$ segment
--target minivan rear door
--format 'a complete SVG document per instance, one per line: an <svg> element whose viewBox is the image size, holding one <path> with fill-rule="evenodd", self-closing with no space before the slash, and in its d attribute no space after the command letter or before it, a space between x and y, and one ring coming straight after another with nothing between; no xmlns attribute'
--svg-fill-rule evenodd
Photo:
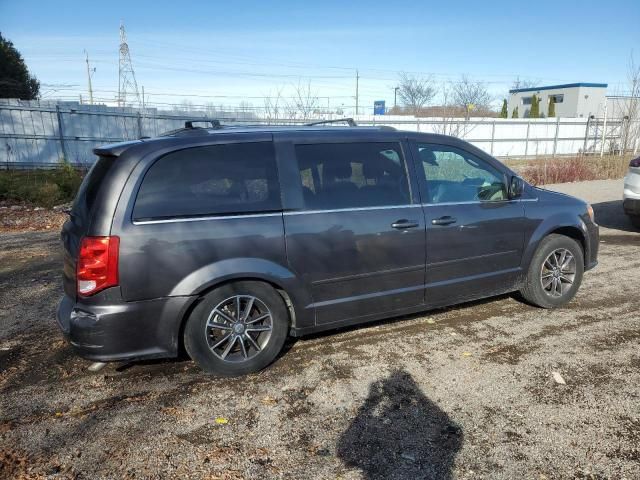
<svg viewBox="0 0 640 480"><path fill-rule="evenodd" d="M354 133L342 130L342 134L329 135L325 132L291 132L283 139L276 140L278 155L291 157L289 164L294 168L286 191L284 220L288 263L311 293L317 324L364 320L390 312L408 311L424 302L425 224L409 162L405 161L406 143L397 137Z"/></svg>

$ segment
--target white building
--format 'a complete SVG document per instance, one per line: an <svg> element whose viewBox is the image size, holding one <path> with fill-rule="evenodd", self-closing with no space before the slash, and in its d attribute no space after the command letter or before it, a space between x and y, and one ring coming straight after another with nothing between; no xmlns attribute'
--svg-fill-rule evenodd
<svg viewBox="0 0 640 480"><path fill-rule="evenodd" d="M607 102L606 93L607 84L599 83L575 83L568 84L515 89L509 90L508 107L509 118L511 118L516 107L518 108L518 118L525 118L529 116L533 94L540 100L539 111L546 117L548 116L549 104L552 99L555 104L555 116L565 118L587 118L592 115L599 117L603 116L606 102Z"/></svg>

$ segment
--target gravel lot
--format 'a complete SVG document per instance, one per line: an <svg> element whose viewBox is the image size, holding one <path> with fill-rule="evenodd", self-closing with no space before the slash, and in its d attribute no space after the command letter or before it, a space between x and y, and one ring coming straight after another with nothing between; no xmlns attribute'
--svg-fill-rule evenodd
<svg viewBox="0 0 640 480"><path fill-rule="evenodd" d="M640 237L621 212L621 180L588 182L551 187L592 201L602 230L600 265L587 275L577 298L565 309L550 311L536 309L507 296L295 341L269 370L245 378L221 379L205 376L188 360L110 365L98 373L87 372L88 362L75 357L54 324L54 310L61 291L59 272L61 263L56 232L0 233L0 478L198 478L221 479L260 478L359 478L562 479L640 478L640 298ZM567 385L556 383L551 372L559 372Z"/></svg>

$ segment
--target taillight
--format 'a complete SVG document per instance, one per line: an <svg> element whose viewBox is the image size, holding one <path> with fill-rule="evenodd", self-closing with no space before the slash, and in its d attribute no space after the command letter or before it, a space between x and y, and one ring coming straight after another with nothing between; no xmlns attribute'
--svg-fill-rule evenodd
<svg viewBox="0 0 640 480"><path fill-rule="evenodd" d="M640 167L640 157L638 157L636 158L631 160L629 166L632 167Z"/></svg>
<svg viewBox="0 0 640 480"><path fill-rule="evenodd" d="M76 277L77 281L77 291L80 296L88 296L106 288L113 286L118 285L118 271L119 237L115 236L104 236L100 237L85 237L82 239L78 256Z"/></svg>

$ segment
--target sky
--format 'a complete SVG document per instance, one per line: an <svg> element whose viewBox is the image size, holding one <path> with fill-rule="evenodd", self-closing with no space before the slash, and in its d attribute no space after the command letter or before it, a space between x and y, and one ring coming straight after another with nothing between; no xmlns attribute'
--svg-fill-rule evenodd
<svg viewBox="0 0 640 480"><path fill-rule="evenodd" d="M193 104L238 105L241 101L262 108L264 96L291 96L298 84L309 88L323 106L341 107L347 112L355 105L356 69L359 76L359 105L371 111L374 100L383 100L391 107L400 71L432 79L438 86L459 80L462 75L485 83L498 105L518 78L542 85L581 82L609 83L609 93L623 93L626 88L626 70L631 51L640 62L640 0L519 2L514 0L482 1L463 0L444 2L398 0L338 1L175 1L48 1L0 0L0 32L20 50L31 72L40 80L43 98L87 99L87 68L84 51L89 54L95 100L112 104L118 91L119 25L124 22L138 86L144 86L146 105L164 107L190 100Z"/></svg>

